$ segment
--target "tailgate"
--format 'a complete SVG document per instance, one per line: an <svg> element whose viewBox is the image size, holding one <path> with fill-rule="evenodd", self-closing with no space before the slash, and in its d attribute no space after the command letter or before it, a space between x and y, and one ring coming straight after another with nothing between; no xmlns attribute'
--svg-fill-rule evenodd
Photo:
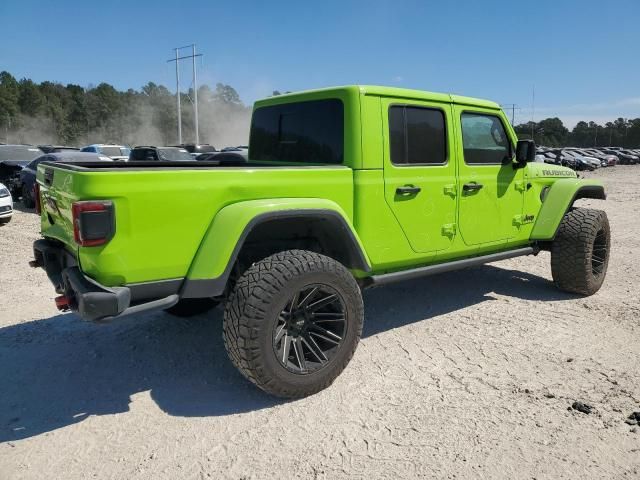
<svg viewBox="0 0 640 480"><path fill-rule="evenodd" d="M74 241L72 214L72 203L78 199L73 190L75 172L58 168L43 161L38 167L37 180L40 189L41 215L41 232L43 236L59 240L71 251L75 251L78 247Z"/></svg>

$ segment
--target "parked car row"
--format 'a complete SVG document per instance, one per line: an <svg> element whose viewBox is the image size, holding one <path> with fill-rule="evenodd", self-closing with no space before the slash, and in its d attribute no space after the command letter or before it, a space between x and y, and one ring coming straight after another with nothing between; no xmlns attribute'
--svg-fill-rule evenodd
<svg viewBox="0 0 640 480"><path fill-rule="evenodd" d="M594 170L597 168L614 166L618 164L636 164L640 163L640 150L630 149L624 149L620 147L603 147L581 148L572 147L558 148L552 148L538 145L536 155L536 161L541 162L566 166L578 171L589 170Z"/></svg>
<svg viewBox="0 0 640 480"><path fill-rule="evenodd" d="M45 161L63 161L67 162L80 161L113 161L104 155L81 152L77 149L63 147L43 146L49 153L44 153L43 149L34 147L30 145L0 145L0 224L10 221L13 211L13 201L21 197L25 206L32 208L35 204L33 188L35 183L36 170L39 163Z"/></svg>
<svg viewBox="0 0 640 480"><path fill-rule="evenodd" d="M210 146L206 146L213 148L205 152L197 153L200 149L194 147L203 147L205 146L184 145L182 146L169 146L165 147L147 146L137 146L132 149L129 157L129 161L193 161L191 160L214 162L228 164L244 164L248 159L248 146L226 147L218 151Z"/></svg>
<svg viewBox="0 0 640 480"><path fill-rule="evenodd" d="M28 208L33 208L35 205L35 195L34 188L36 181L37 166L42 162L61 162L70 163L84 161L96 161L107 162L114 161L110 158L101 154L79 151L63 151L63 152L49 153L41 156L28 163L20 172L19 177L19 187L18 191L24 205Z"/></svg>
<svg viewBox="0 0 640 480"><path fill-rule="evenodd" d="M623 164L640 164L640 149L626 149L619 147L603 147L599 149L611 155L617 156L619 160L618 163Z"/></svg>
<svg viewBox="0 0 640 480"><path fill-rule="evenodd" d="M20 173L24 167L32 161L44 154L43 150L37 147L30 145L0 145L0 180L12 194L15 199L19 198L21 189L20 182Z"/></svg>
<svg viewBox="0 0 640 480"><path fill-rule="evenodd" d="M20 198L29 209L35 205L33 188L38 164L44 161L55 162L96 161L205 161L228 165L246 164L248 157L248 146L228 147L218 150L213 145L203 144L184 144L177 146L158 147L154 146L137 146L132 149L126 145L108 144L92 144L81 148L57 145L10 145L0 144L0 180L16 201Z"/></svg>

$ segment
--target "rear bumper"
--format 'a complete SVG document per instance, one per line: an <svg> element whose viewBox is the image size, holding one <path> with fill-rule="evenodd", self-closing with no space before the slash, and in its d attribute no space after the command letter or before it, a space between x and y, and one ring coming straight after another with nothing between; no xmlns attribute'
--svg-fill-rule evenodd
<svg viewBox="0 0 640 480"><path fill-rule="evenodd" d="M64 294L69 300L70 307L78 312L83 319L93 321L119 316L129 307L131 298L129 287L104 287L83 274L78 267L70 267L63 270L61 275L63 284Z"/></svg>
<svg viewBox="0 0 640 480"><path fill-rule="evenodd" d="M43 267L55 288L56 292L65 297L65 303L85 320L92 321L105 321L153 309L167 308L178 302L179 296L174 294L135 305L132 305L132 293L130 287L105 287L82 273L73 255L66 250L62 245L54 241L43 239L34 242L34 254L35 260L29 263L34 267Z"/></svg>

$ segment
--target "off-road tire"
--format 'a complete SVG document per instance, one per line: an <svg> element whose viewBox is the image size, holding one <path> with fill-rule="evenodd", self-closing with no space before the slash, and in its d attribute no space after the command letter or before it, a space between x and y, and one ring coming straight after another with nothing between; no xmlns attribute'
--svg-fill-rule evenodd
<svg viewBox="0 0 640 480"><path fill-rule="evenodd" d="M23 185L21 194L22 196L22 202L25 207L31 209L35 207L35 202L25 185Z"/></svg>
<svg viewBox="0 0 640 480"><path fill-rule="evenodd" d="M585 295L592 295L599 290L605 278L608 265L610 248L610 229L607 216L604 211L584 208L575 208L565 215L559 227L551 248L551 263L553 280L557 287L565 291Z"/></svg>
<svg viewBox="0 0 640 480"><path fill-rule="evenodd" d="M238 279L225 307L223 326L224 345L232 362L245 377L267 393L284 398L299 398L314 394L330 385L345 368L354 354L362 332L364 312L361 291L353 276L342 264L326 256L305 250L288 250L270 256L254 264ZM286 369L279 361L274 350L273 329L290 297L305 287L319 284L326 285L338 293L345 308L345 331L342 342L326 365L316 371L306 374L297 374Z"/></svg>
<svg viewBox="0 0 640 480"><path fill-rule="evenodd" d="M219 302L211 298L188 298L179 300L174 306L165 309L166 312L177 317L190 317L207 312L217 306Z"/></svg>

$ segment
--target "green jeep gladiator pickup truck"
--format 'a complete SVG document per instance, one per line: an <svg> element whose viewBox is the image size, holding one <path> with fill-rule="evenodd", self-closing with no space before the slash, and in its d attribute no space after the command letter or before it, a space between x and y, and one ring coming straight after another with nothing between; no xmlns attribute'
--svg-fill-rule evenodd
<svg viewBox="0 0 640 480"><path fill-rule="evenodd" d="M269 393L285 397L303 397L331 385L353 356L363 328L363 288L549 250L553 280L561 290L590 296L602 286L609 258L610 230L605 212L573 207L577 198L606 198L600 181L578 179L572 170L533 162L536 146L530 141L519 141L497 103L454 95L372 86L347 86L289 94L258 101L253 109L248 163L225 165L211 162L43 163L38 167L37 192L43 239L35 241L33 266L43 266L60 296L55 299L60 310L74 309L85 320L104 321L153 309L164 309L178 316L204 312L222 300L226 303L222 328L226 348L233 363L252 382Z"/></svg>

